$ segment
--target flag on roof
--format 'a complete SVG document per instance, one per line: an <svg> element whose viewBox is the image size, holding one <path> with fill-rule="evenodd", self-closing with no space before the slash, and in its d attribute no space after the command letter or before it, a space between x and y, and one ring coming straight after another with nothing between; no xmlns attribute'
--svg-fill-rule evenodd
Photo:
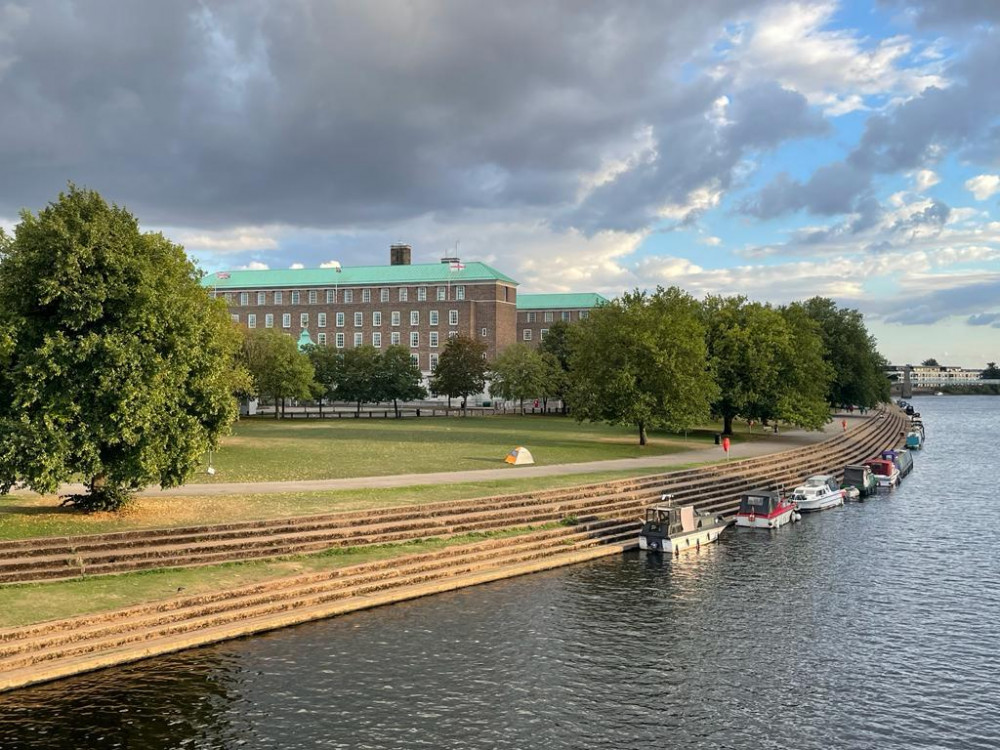
<svg viewBox="0 0 1000 750"><path fill-rule="evenodd" d="M229 279L230 277L230 273L228 272L219 272L216 274L218 279Z"/></svg>
<svg viewBox="0 0 1000 750"><path fill-rule="evenodd" d="M465 265L458 261L452 261L449 265L450 271L459 271L464 269Z"/></svg>

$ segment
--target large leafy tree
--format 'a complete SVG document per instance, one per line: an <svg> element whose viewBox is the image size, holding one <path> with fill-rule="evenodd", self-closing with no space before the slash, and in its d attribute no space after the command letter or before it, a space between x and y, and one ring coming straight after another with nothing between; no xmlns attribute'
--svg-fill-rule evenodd
<svg viewBox="0 0 1000 750"><path fill-rule="evenodd" d="M679 288L659 289L652 295L636 291L592 311L589 317L572 327L570 363L573 381L569 395L571 410L578 420L602 421L633 426L637 429L640 444L645 445L649 428L686 429L706 419L717 389L707 367L705 332L698 303Z"/></svg>
<svg viewBox="0 0 1000 750"><path fill-rule="evenodd" d="M834 375L830 383L827 397L830 404L852 404L871 407L890 399L890 383L885 373L887 362L878 350L875 338L867 331L862 314L855 309L841 309L829 298L815 297L800 304L806 314L818 324L825 350L824 358L833 370Z"/></svg>
<svg viewBox="0 0 1000 750"><path fill-rule="evenodd" d="M493 362L490 373L490 393L504 399L518 401L523 412L524 400L545 395L548 389L547 379L550 374L550 363L545 360L539 352L519 342L506 348Z"/></svg>
<svg viewBox="0 0 1000 750"><path fill-rule="evenodd" d="M461 396L463 410L469 396L482 392L485 388L489 366L485 357L487 349L486 343L467 336L459 335L448 340L430 379L430 390L437 395L447 395L450 404L452 398Z"/></svg>
<svg viewBox="0 0 1000 750"><path fill-rule="evenodd" d="M196 469L207 449L215 448L238 414L234 391L243 386L238 359L240 338L221 301L213 300L199 282L200 275L183 250L160 234L141 232L135 217L124 208L107 204L97 192L73 187L36 215L25 210L12 238L3 238L0 250L0 492L5 493L17 482L43 493L55 492L64 481L83 476L89 492L69 499L84 509L118 509L136 489L156 482L165 487L181 485Z"/></svg>
<svg viewBox="0 0 1000 750"><path fill-rule="evenodd" d="M314 394L318 400L320 413L322 416L323 403L324 399L331 400L336 398L336 390L342 376L343 368L343 357L340 350L326 346L309 345L304 348L304 352L313 366L315 383Z"/></svg>
<svg viewBox="0 0 1000 750"><path fill-rule="evenodd" d="M360 414L361 404L378 402L387 398L386 383L382 375L382 358L380 352L374 346L367 345L344 350L341 375L335 393L338 400L356 403L356 414Z"/></svg>
<svg viewBox="0 0 1000 750"><path fill-rule="evenodd" d="M244 362L252 377L256 394L270 399L275 407L275 418L283 417L286 399L308 399L315 395L316 389L314 368L308 356L299 350L298 344L292 337L272 329L255 329L246 331L244 335Z"/></svg>
<svg viewBox="0 0 1000 750"><path fill-rule="evenodd" d="M539 349L546 361L549 372L546 378L547 390L545 394L545 398L555 398L561 400L563 413L566 411L566 396L570 383L569 373L571 348L570 339L570 323L560 320L552 323L545 337L540 344Z"/></svg>
<svg viewBox="0 0 1000 750"><path fill-rule="evenodd" d="M418 366L413 360L408 349L401 346L389 346L381 357L381 371L380 376L383 381L382 390L385 398L393 401L395 416L399 419L399 411L398 402L425 398L427 393L422 383L422 374Z"/></svg>
<svg viewBox="0 0 1000 750"><path fill-rule="evenodd" d="M981 372L980 377L982 379L1000 379L1000 370L995 362L988 362L986 368Z"/></svg>

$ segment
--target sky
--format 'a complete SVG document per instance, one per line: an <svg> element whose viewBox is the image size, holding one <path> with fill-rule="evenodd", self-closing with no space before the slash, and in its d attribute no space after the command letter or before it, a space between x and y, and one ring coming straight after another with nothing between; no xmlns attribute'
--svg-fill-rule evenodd
<svg viewBox="0 0 1000 750"><path fill-rule="evenodd" d="M613 298L626 290L677 285L697 296L738 294L777 305L821 294L862 312L884 355L895 363L917 363L930 356L945 364L979 368L1000 358L1000 38L1000 0L697 0L513 0L501 3L484 0L274 0L137 2L130 0L0 0L0 227L13 228L22 209L38 211L72 181L130 209L144 226L183 244L203 269L315 267L336 260L344 266L386 264L392 242L412 244L414 262L435 262L446 254L487 262L521 282L521 292L598 292Z"/></svg>

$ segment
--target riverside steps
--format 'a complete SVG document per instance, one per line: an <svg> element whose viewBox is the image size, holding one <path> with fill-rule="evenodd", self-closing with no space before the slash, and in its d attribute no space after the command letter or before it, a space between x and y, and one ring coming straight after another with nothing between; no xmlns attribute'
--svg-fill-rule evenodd
<svg viewBox="0 0 1000 750"><path fill-rule="evenodd" d="M664 493L718 513L733 513L741 493L752 486L792 484L813 473L832 473L899 443L904 417L893 409L869 419L852 431L806 448L765 457L599 485L405 508L198 528L97 535L58 540L26 540L2 545L4 571L15 580L41 580L46 560L84 559L101 574L191 564L257 558L339 546L359 546L466 533L471 530L521 529L524 533L317 573L303 574L195 596L181 596L113 611L0 630L0 692L71 675L322 618L594 559L635 547L642 509ZM555 521L564 525L531 531L526 528Z"/></svg>
<svg viewBox="0 0 1000 750"><path fill-rule="evenodd" d="M905 418L894 409L869 418L852 431L805 448L733 462L599 484L478 499L443 502L418 506L213 525L0 542L0 584L64 579L175 567L186 567L314 553L337 548L387 544L544 524L571 516L592 518L629 517L641 514L643 508L664 494L673 494L676 501L720 514L733 514L741 493L755 486L793 485L812 473L841 473L845 464L856 463L898 443Z"/></svg>

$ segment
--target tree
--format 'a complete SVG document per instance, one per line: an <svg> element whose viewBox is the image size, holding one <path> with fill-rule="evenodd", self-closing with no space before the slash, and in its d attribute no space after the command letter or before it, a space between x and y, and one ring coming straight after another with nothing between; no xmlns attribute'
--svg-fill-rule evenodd
<svg viewBox="0 0 1000 750"><path fill-rule="evenodd" d="M546 392L546 378L548 371L545 361L537 351L519 342L508 347L493 362L490 373L491 393L506 400L517 400L523 414L524 408L523 403L525 399L541 396Z"/></svg>
<svg viewBox="0 0 1000 750"><path fill-rule="evenodd" d="M549 360L549 373L546 379L548 387L546 398L556 398L561 401L563 414L566 412L566 395L570 381L569 373L570 365L570 343L569 324L565 321L559 320L552 323L545 338L541 342L539 349L543 356L547 355L553 358L556 368L551 367L553 361Z"/></svg>
<svg viewBox="0 0 1000 750"><path fill-rule="evenodd" d="M815 297L800 304L806 314L819 325L825 351L824 358L834 372L827 396L829 404L854 404L871 407L890 399L890 383L885 374L887 360L878 352L876 340L868 332L860 311L849 309L839 309L831 299Z"/></svg>
<svg viewBox="0 0 1000 750"><path fill-rule="evenodd" d="M13 237L0 239L0 494L20 482L40 493L56 492L61 483L83 476L88 492L65 500L85 510L115 510L123 506L134 491L153 482L165 487L181 485L197 469L206 451L215 448L238 414L234 391L246 383L237 359L241 340L221 300L214 300L200 284L200 274L181 248L158 233L142 233L135 217L124 208L107 204L97 192L72 186L36 215L24 210Z"/></svg>
<svg viewBox="0 0 1000 750"><path fill-rule="evenodd" d="M447 395L450 404L452 397L462 397L462 409L466 408L468 396L483 392L486 384L488 367L485 357L487 349L486 343L467 336L460 335L449 339L431 376L430 385L431 392L437 395Z"/></svg>
<svg viewBox="0 0 1000 750"><path fill-rule="evenodd" d="M340 350L326 346L311 345L304 348L304 352L308 357L314 369L315 388L314 395L318 400L320 413L322 416L323 400L336 398L336 391L342 377L343 367L343 358Z"/></svg>
<svg viewBox="0 0 1000 750"><path fill-rule="evenodd" d="M418 366L413 360L408 349L401 346L395 345L387 348L381 359L381 377L383 381L382 390L385 398L393 401L394 410L396 418L400 416L398 404L398 400L409 401L425 398L427 394L426 390L422 384L422 374Z"/></svg>
<svg viewBox="0 0 1000 750"><path fill-rule="evenodd" d="M980 376L981 379L992 379L990 380L1000 379L1000 368L998 368L995 362L988 362L985 370L983 370Z"/></svg>
<svg viewBox="0 0 1000 750"><path fill-rule="evenodd" d="M315 372L308 356L299 351L297 343L292 337L272 329L247 329L244 334L244 361L254 381L256 394L269 397L275 405L275 418L283 417L286 398L307 399L315 395Z"/></svg>
<svg viewBox="0 0 1000 750"><path fill-rule="evenodd" d="M366 403L375 403L386 398L384 381L381 376L382 360L379 350L370 345L344 350L341 377L336 390L336 399L356 403L356 415L360 416L361 404Z"/></svg>
<svg viewBox="0 0 1000 750"><path fill-rule="evenodd" d="M698 303L677 287L659 289L652 295L635 291L592 311L589 317L571 327L571 371L570 406L576 419L632 425L637 428L640 446L647 443L647 428L687 429L708 417L710 402L717 396L717 389L707 367L705 333Z"/></svg>
<svg viewBox="0 0 1000 750"><path fill-rule="evenodd" d="M934 358L929 358L924 360L921 364L926 367L940 367L938 361Z"/></svg>
<svg viewBox="0 0 1000 750"><path fill-rule="evenodd" d="M826 393L831 374L823 359L823 347L817 325L797 307L780 311L759 303L750 303L743 297L708 297L703 304L706 325L709 360L720 390L711 410L723 419L723 434L732 434L733 420L739 418L763 423L777 418L804 428L819 429L828 419Z"/></svg>

